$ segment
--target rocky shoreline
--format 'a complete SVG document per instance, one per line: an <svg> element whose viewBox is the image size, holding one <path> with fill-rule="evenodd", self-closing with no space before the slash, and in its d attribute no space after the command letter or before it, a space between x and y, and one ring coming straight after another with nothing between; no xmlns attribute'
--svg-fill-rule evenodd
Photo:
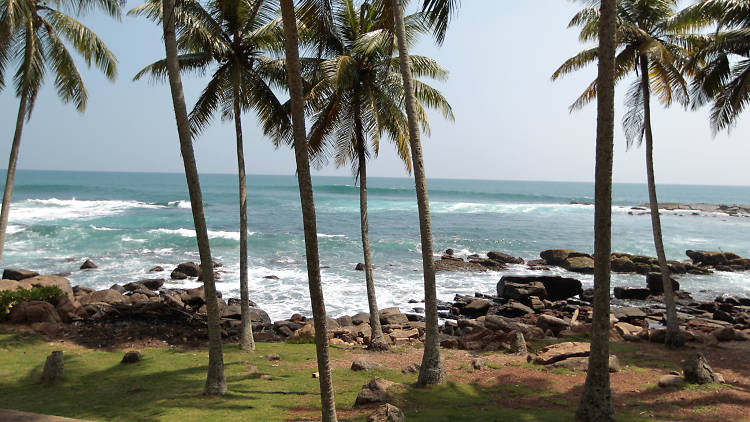
<svg viewBox="0 0 750 422"><path fill-rule="evenodd" d="M207 338L205 297L202 287L191 289L164 288L164 278L146 279L97 291L83 286L74 286L62 275L40 275L34 271L6 269L0 282L0 291L57 285L66 295L53 304L39 301L25 302L13 307L5 319L10 325L27 327L53 338L66 338L86 345L104 347L147 339L158 339L173 345L202 345ZM543 275L504 275L497 284L496 292L478 292L473 296L456 295L453 302L439 302L439 316L445 322L440 326L442 347L475 350L515 349L519 347L518 333L526 340L548 337L576 337L590 333L592 289L584 290L577 278ZM623 301L636 300L637 306L612 307L612 335L630 341L662 341L664 337L664 310L661 304L661 276L655 258L614 252L612 259L612 271L644 274L644 288L614 288L614 297ZM706 343L750 339L750 298L720 297L710 302L697 302L680 289L675 279L679 317L686 339ZM539 260L528 261L499 252L490 252L485 256L471 255L466 260L456 257L450 249L435 263L439 271L483 271L504 269L510 264L523 264L536 271L559 267L575 273L592 273L594 260L588 254L566 249L541 251ZM314 331L311 319L296 313L286 320L272 321L266 312L251 302L251 318L256 341L313 341ZM424 340L424 311L417 300L412 299L414 313L404 313L397 307L380 310L380 318L387 338L392 344L415 343ZM714 271L750 271L750 260L732 253L688 250L689 262L669 261L670 270L675 274L708 274ZM329 337L334 345L367 346L370 339L369 314L363 312L328 319ZM239 335L240 309L238 298L220 299L222 336L229 341L236 341ZM171 272L171 277L200 279L200 267L194 263L182 263ZM152 268L150 273L162 272L164 268ZM86 268L95 268L95 264L88 262Z"/></svg>

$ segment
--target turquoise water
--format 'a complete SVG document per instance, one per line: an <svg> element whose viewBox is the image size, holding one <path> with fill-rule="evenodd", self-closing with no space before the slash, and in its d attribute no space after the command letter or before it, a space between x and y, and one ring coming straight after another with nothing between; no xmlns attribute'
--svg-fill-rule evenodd
<svg viewBox="0 0 750 422"><path fill-rule="evenodd" d="M27 268L47 273L71 272L71 282L101 289L151 276L145 271L158 264L170 271L177 263L198 259L184 175L172 174L18 171L3 266ZM535 260L542 249L569 248L590 252L593 248L593 205L572 205L570 201L593 202L593 183L456 180L429 180L429 189L436 252L452 247L459 256L496 250ZM276 320L296 312L310 315L305 266L301 216L296 179L292 176L248 176L249 262L251 297ZM379 305L410 308L406 301L422 297L421 261L417 212L412 179L371 178L369 182L370 225ZM363 273L354 271L355 264L362 261L359 234L358 189L350 177L315 177L314 182L321 253L324 287L329 313L335 316L367 310ZM703 213L665 212L662 219L667 258L685 260L685 249L726 250L750 257L750 218ZM237 181L234 175L205 175L201 178L214 258L225 265L218 288L230 296L238 296L239 248ZM620 184L613 188L613 250L654 255L649 215L629 215L630 207L647 202L646 185ZM661 202L750 204L750 187L664 185L658 188ZM439 299L448 300L455 294L492 293L501 275L530 273L524 266L513 266L502 273L466 274L438 274ZM750 273L721 273L709 276L683 276L679 282L697 298L710 298L723 293L750 295ZM644 285L643 276L614 275L613 285ZM100 265L95 271L76 271L86 257ZM167 284L176 287L195 287L197 282ZM588 287L593 278L577 275ZM262 279L269 275L279 276L279 280Z"/></svg>

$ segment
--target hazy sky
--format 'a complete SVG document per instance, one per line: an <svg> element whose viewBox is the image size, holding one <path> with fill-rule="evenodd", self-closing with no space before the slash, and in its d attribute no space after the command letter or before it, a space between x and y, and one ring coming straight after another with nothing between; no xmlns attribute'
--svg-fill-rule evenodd
<svg viewBox="0 0 750 422"><path fill-rule="evenodd" d="M432 56L452 72L447 83L435 83L455 108L456 123L444 122L439 114L432 114L432 136L423 140L428 177L533 180L592 181L594 176L595 104L571 115L567 107L595 76L595 66L553 83L549 76L566 59L584 47L578 42L576 29L566 29L567 22L582 4L563 0L520 1L464 0L442 48L438 48L427 38L412 49L412 53ZM50 74L23 135L19 165L20 169L181 172L182 166L168 85L153 85L147 81L131 82L133 75L144 66L164 56L164 48L159 27L141 18L127 17L120 23L93 15L83 21L95 30L118 56L120 63L119 78L113 83L80 65L91 96L87 111L82 115L56 98ZM750 184L747 162L750 152L748 116L730 133L712 138L705 109L697 112L656 106L653 113L657 183L710 184ZM248 174L294 174L294 155L286 148L275 150L256 128L256 117L250 113L243 118ZM199 169L203 173L236 173L234 125L216 119L214 126L195 142ZM623 103L622 95L617 96L617 121L614 179L618 182L645 182L644 149L627 150L620 125ZM0 93L2 139L0 157L8 157L18 105L12 88ZM390 145L382 145L381 156L370 164L370 176L406 176ZM207 80L187 77L184 81L189 108ZM327 167L315 173L325 175L350 175L350 168ZM129 0L126 10L140 4Z"/></svg>

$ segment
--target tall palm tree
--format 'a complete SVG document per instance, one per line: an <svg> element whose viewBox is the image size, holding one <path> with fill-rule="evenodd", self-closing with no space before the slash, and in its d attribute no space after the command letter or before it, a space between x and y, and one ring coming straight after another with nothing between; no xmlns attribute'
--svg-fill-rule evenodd
<svg viewBox="0 0 750 422"><path fill-rule="evenodd" d="M176 22L181 18L182 11L175 6L175 0L163 0L161 12L166 56L165 65L169 81L178 134L190 199L201 264L201 270L203 278L208 320L209 350L209 366L204 391L205 395L222 395L226 393L227 387L224 371L222 344L218 305L209 240L203 207L202 195L192 142L191 129L186 107L180 73L180 65L178 61L177 28ZM131 11L131 13L142 13L143 7Z"/></svg>
<svg viewBox="0 0 750 422"><path fill-rule="evenodd" d="M617 47L615 83L619 81L632 72L639 76L628 91L626 103L627 109L623 122L628 145L641 144L645 134L646 146L646 168L653 237L663 284L664 299L667 310L667 333L664 344L671 349L684 346L684 340L680 333L673 290L668 263L665 256L654 174L653 149L653 134L651 124L650 97L653 92L666 107L674 101L687 106L689 96L688 87L682 69L687 52L678 43L679 34L674 32L671 25L676 13L677 0L619 0L617 15ZM599 9L595 8L585 8L572 19L569 26L581 26L580 40L590 41L598 38ZM576 70L596 60L599 45L587 49L569 59L554 72L552 80ZM598 82L597 78L571 106L571 110L579 109L593 99L598 93Z"/></svg>
<svg viewBox="0 0 750 422"><path fill-rule="evenodd" d="M313 84L307 101L316 112L309 137L310 148L314 151L323 151L326 145L333 145L337 165L351 164L360 186L360 217L366 284L372 332L370 350L384 350L388 348L380 324L374 283L368 224L366 162L368 157L378 154L381 136L385 134L391 139L406 168L410 170L407 118L402 109L404 91L398 59L393 57L393 35L378 27L380 18L377 8L366 2L357 9L353 0L342 0L334 16L334 23L324 48L332 57L321 62L320 69L311 70L311 79L321 74L322 78ZM452 109L445 99L438 91L419 81L415 81L419 122L423 128L430 130L423 105L440 109L446 118L453 119ZM413 72L418 76L426 76L444 80L448 72L432 59L419 56L412 59ZM421 16L413 15L406 20L414 23L409 26L409 38L415 38L417 32L427 29L421 24ZM372 154L367 144L369 139L372 144Z"/></svg>
<svg viewBox="0 0 750 422"><path fill-rule="evenodd" d="M241 114L254 107L262 119L269 114L286 113L263 76L263 64L272 60L262 54L270 50L278 50L282 41L280 24L274 17L277 6L267 0L212 1L204 4L204 9L198 1L185 0L178 6L184 13L184 24L190 26L199 24L203 30L181 31L178 44L182 53L177 57L182 72L197 72L203 74L213 69L212 76L189 116L194 135L199 134L206 128L217 111L221 111L223 119L233 119L235 124L236 146L238 166L240 213L240 303L242 318L240 344L242 350L255 350L249 308L248 279L248 246L247 195ZM149 73L155 79L164 79L166 75L166 60L160 60L146 67L135 76L134 81ZM159 1L153 0L136 11L161 20Z"/></svg>
<svg viewBox="0 0 750 422"><path fill-rule="evenodd" d="M294 148L303 219L309 287L314 321L316 348L322 408L322 421L327 422L336 422L337 418L329 357L329 346L327 332L327 318L322 288L318 247L315 208L306 138L303 84L299 54L297 23L293 0L281 0L281 7L285 41L285 47L290 97L290 107L292 123Z"/></svg>
<svg viewBox="0 0 750 422"><path fill-rule="evenodd" d="M15 173L25 120L30 120L36 99L48 71L54 73L56 93L64 103L72 103L80 113L84 111L88 101L88 92L78 69L69 51L68 45L81 55L89 67L93 64L110 80L114 80L117 73L117 59L100 38L90 29L67 13L71 11L80 14L96 7L110 16L119 20L122 14L119 3L115 0L84 0L73 2L58 0L45 1L39 0L5 0L0 5L0 88L4 87L5 68L11 61L18 61L18 67L14 79L19 106L9 161L0 215L0 263L2 258L14 184Z"/></svg>
<svg viewBox="0 0 750 422"><path fill-rule="evenodd" d="M610 264L611 242L611 208L614 124L614 89L616 77L616 17L617 9L616 0L601 0L596 32L600 41L596 54L598 58L598 84L595 189L595 254L594 295L591 344L587 375L581 400L575 417L582 422L603 422L614 421L614 412L612 404L609 371Z"/></svg>
<svg viewBox="0 0 750 422"><path fill-rule="evenodd" d="M675 20L676 26L682 30L695 31L715 26L716 30L707 34L693 34L687 37L691 53L689 68L694 72L691 87L692 104L694 109L711 102L710 124L714 133L725 129L730 130L736 123L750 100L750 47L750 2L727 0L702 0L680 12Z"/></svg>

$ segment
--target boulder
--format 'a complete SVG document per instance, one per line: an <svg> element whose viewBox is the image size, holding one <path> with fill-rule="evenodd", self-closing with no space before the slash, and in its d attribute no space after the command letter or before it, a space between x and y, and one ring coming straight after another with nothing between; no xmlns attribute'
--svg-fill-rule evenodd
<svg viewBox="0 0 750 422"><path fill-rule="evenodd" d="M588 369L589 357L571 357L551 364L550 367L555 368L564 368L573 371L587 372ZM614 355L609 355L609 372L615 373L620 371L620 364L618 358Z"/></svg>
<svg viewBox="0 0 750 422"><path fill-rule="evenodd" d="M95 291L94 289L88 287L77 285L72 288L75 296L82 296L88 294L89 294ZM119 289L114 289L117 290Z"/></svg>
<svg viewBox="0 0 750 422"><path fill-rule="evenodd" d="M635 307L621 307L613 310L614 316L620 321L629 322L638 319L644 319L648 316L644 311L639 308Z"/></svg>
<svg viewBox="0 0 750 422"><path fill-rule="evenodd" d="M184 274L189 277L199 277L201 273L200 265L193 262L186 262L180 264L174 269L173 273L178 272Z"/></svg>
<svg viewBox="0 0 750 422"><path fill-rule="evenodd" d="M504 276L497 285L497 293L501 298L525 301L531 296L535 296L539 298L544 299L548 296L545 287L541 282L533 281L526 283L519 283L508 281L507 276Z"/></svg>
<svg viewBox="0 0 750 422"><path fill-rule="evenodd" d="M435 261L435 272L486 272L487 268L483 265L477 262L468 262L458 258L452 258L446 259L440 259Z"/></svg>
<svg viewBox="0 0 750 422"><path fill-rule="evenodd" d="M121 294L125 294L128 290L127 288L118 284L114 284L108 289L116 291ZM128 283L131 284L133 283Z"/></svg>
<svg viewBox="0 0 750 422"><path fill-rule="evenodd" d="M524 260L518 257L514 257L508 254L500 252L492 251L487 253L488 258L492 260L498 261L507 264L523 264Z"/></svg>
<svg viewBox="0 0 750 422"><path fill-rule="evenodd" d="M94 262L89 259L87 259L80 267L81 270L90 269L95 269L99 267L94 263Z"/></svg>
<svg viewBox="0 0 750 422"><path fill-rule="evenodd" d="M163 272L164 270L164 268L160 266L156 266L148 270L149 273L159 272Z"/></svg>
<svg viewBox="0 0 750 422"><path fill-rule="evenodd" d="M561 266L565 261L571 254L576 254L577 252L572 250L566 249L552 249L546 250L540 253L541 258L544 259L547 264L552 265Z"/></svg>
<svg viewBox="0 0 750 422"><path fill-rule="evenodd" d="M111 305L122 303L126 301L125 297L117 291L110 289L96 291L78 298L78 301L83 305L94 303L105 303Z"/></svg>
<svg viewBox="0 0 750 422"><path fill-rule="evenodd" d="M388 403L385 403L375 409L373 413L369 415L367 421L370 422L403 422L405 419L404 413L397 407Z"/></svg>
<svg viewBox="0 0 750 422"><path fill-rule="evenodd" d="M728 265L729 261L724 253L720 252L706 251L702 250L686 250L686 254L692 261L696 265L705 266ZM735 258L736 254L732 254L731 258Z"/></svg>
<svg viewBox="0 0 750 422"><path fill-rule="evenodd" d="M76 301L72 300L66 296L61 297L63 298L58 299L57 303L55 307L63 322L67 323L76 320L84 319L88 316L85 311L81 309L80 304Z"/></svg>
<svg viewBox="0 0 750 422"><path fill-rule="evenodd" d="M615 272L626 273L632 273L636 271L636 266L634 262L629 259L625 257L621 257L617 258L612 258L610 262L611 270Z"/></svg>
<svg viewBox="0 0 750 422"><path fill-rule="evenodd" d="M588 303L593 303L594 294L594 290L593 288L589 288L581 291L583 292L579 293L579 298L583 301L590 302Z"/></svg>
<svg viewBox="0 0 750 422"><path fill-rule="evenodd" d="M534 357L529 356L528 360L536 364L546 365L573 357L588 357L590 352L590 347L589 343L577 342L566 342L555 344L541 348Z"/></svg>
<svg viewBox="0 0 750 422"><path fill-rule="evenodd" d="M614 289L614 295L616 299L631 300L645 300L652 292L647 288L616 287Z"/></svg>
<svg viewBox="0 0 750 422"><path fill-rule="evenodd" d="M20 285L17 281L9 279L0 279L0 292L5 291L16 291L17 289Z"/></svg>
<svg viewBox="0 0 750 422"><path fill-rule="evenodd" d="M184 280L188 278L189 277L185 274L179 271L175 270L173 270L170 275L170 278L173 280Z"/></svg>
<svg viewBox="0 0 750 422"><path fill-rule="evenodd" d="M398 307L391 307L379 311L380 320L381 324L385 325L400 324L406 324L409 322L407 317L402 313Z"/></svg>
<svg viewBox="0 0 750 422"><path fill-rule="evenodd" d="M359 325L365 323L369 324L370 318L370 313L360 312L351 317L351 320L354 325Z"/></svg>
<svg viewBox="0 0 750 422"><path fill-rule="evenodd" d="M647 286L650 292L655 295L664 293L663 284L662 274L658 272L649 272L647 275ZM679 282L671 278L673 291L678 291L680 288Z"/></svg>
<svg viewBox="0 0 750 422"><path fill-rule="evenodd" d="M142 360L142 356L140 352L136 351L130 351L126 352L121 361L122 364L128 364L140 362Z"/></svg>
<svg viewBox="0 0 750 422"><path fill-rule="evenodd" d="M162 287L165 281L164 279L146 279L136 282L139 284L150 290L154 290L155 291Z"/></svg>
<svg viewBox="0 0 750 422"><path fill-rule="evenodd" d="M12 280L19 281L29 278L38 276L40 274L37 272L28 270L20 269L5 269L2 275L2 279Z"/></svg>
<svg viewBox="0 0 750 422"><path fill-rule="evenodd" d="M631 339L640 332L642 331L642 328L625 322L617 322L614 326L616 330L621 336L627 340Z"/></svg>
<svg viewBox="0 0 750 422"><path fill-rule="evenodd" d="M525 339L522 333L518 331L514 331L510 338L509 349L509 353L517 355L523 355L527 354L527 350L526 343Z"/></svg>
<svg viewBox="0 0 750 422"><path fill-rule="evenodd" d="M495 309L495 312L499 315L511 318L519 317L530 314L534 313L533 309L519 302L511 300L510 302L502 306Z"/></svg>
<svg viewBox="0 0 750 422"><path fill-rule="evenodd" d="M370 404L376 404L385 403L389 400L388 390L399 384L376 377L367 384L363 386L361 391L359 392L355 401L354 407Z"/></svg>
<svg viewBox="0 0 750 422"><path fill-rule="evenodd" d="M694 384L699 384L718 383L719 379L713 371L703 355L700 353L695 353L690 356L681 363L685 381Z"/></svg>
<svg viewBox="0 0 750 422"><path fill-rule="evenodd" d="M668 374L670 375L665 375L659 378L658 382L658 386L662 388L676 387L683 383L682 377L678 375Z"/></svg>
<svg viewBox="0 0 750 422"><path fill-rule="evenodd" d="M61 318L56 308L51 303L40 301L31 301L29 302L21 302L12 308L8 317L9 322L15 324L30 324L43 322L44 323L58 323L62 322Z"/></svg>
<svg viewBox="0 0 750 422"><path fill-rule="evenodd" d="M503 296L501 288L501 284L508 283L526 284L535 283L542 283L545 293L543 297L538 294L530 293L542 299L548 299L552 301L562 300L574 297L582 292L582 285L580 281L576 279L558 276L538 276L533 275L529 276L503 276L497 286L498 296Z"/></svg>
<svg viewBox="0 0 750 422"><path fill-rule="evenodd" d="M53 275L41 275L24 279L18 284L25 289L30 289L34 287L55 286L59 288L72 299L75 296L69 280L61 276Z"/></svg>
<svg viewBox="0 0 750 422"><path fill-rule="evenodd" d="M483 299L475 299L467 305L462 308L461 313L470 317L475 318L486 315L491 305L490 301Z"/></svg>
<svg viewBox="0 0 750 422"><path fill-rule="evenodd" d="M363 263L357 263L355 267L355 270L358 271L364 271L365 269L365 264Z"/></svg>
<svg viewBox="0 0 750 422"><path fill-rule="evenodd" d="M569 271L573 272L589 274L593 274L594 270L594 261L591 257L587 256L578 256L574 257L569 257L563 262L562 267Z"/></svg>
<svg viewBox="0 0 750 422"><path fill-rule="evenodd" d="M53 351L47 358L44 366L41 378L42 382L54 382L60 379L64 376L64 366L63 351Z"/></svg>
<svg viewBox="0 0 750 422"><path fill-rule="evenodd" d="M549 329L557 336L560 332L570 327L569 323L559 318L549 315L543 314L538 317L536 325L538 327L545 331Z"/></svg>
<svg viewBox="0 0 750 422"><path fill-rule="evenodd" d="M383 365L377 362L373 361L363 358L358 358L353 361L351 365L351 371L367 371L375 369L379 369L383 368Z"/></svg>

